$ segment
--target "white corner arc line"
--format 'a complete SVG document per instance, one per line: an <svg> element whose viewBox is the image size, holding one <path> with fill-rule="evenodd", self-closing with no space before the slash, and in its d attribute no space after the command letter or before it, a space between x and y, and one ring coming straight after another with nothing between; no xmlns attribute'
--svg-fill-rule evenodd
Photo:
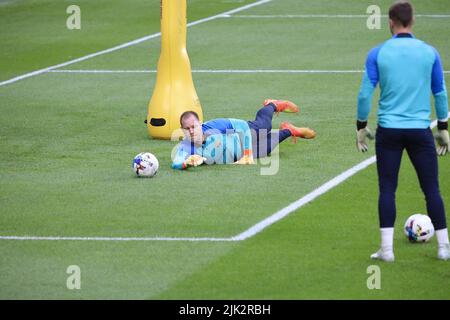
<svg viewBox="0 0 450 320"><path fill-rule="evenodd" d="M376 162L376 156L372 156L347 170L330 180L311 192L268 217L257 223L238 235L227 238L203 237L140 237L73 237L51 236L0 236L0 240L38 241L174 241L197 242L205 241L214 242L227 242L242 241L252 237L261 232L268 227L292 213L308 203L342 183L358 172L363 170L372 164ZM436 120L432 122L430 127L433 128L438 124ZM450 116L450 111L448 115Z"/></svg>
<svg viewBox="0 0 450 320"><path fill-rule="evenodd" d="M128 42L103 50L78 58L55 65L41 69L31 72L0 82L0 87L28 78L42 74L50 71L56 69L70 65L93 58L98 56L116 51L125 48L138 44L143 42L160 36L162 34L159 32L154 34L153 34L136 39L132 41ZM198 20L187 24L187 28L196 25L219 18L225 15L229 15L246 10L253 7L267 3L273 0L262 0L237 8L209 17Z"/></svg>

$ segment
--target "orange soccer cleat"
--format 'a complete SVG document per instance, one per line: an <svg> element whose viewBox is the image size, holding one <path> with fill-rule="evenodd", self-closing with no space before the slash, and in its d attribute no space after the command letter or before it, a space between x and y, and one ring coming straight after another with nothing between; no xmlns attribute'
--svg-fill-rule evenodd
<svg viewBox="0 0 450 320"><path fill-rule="evenodd" d="M303 128L297 127L288 122L282 122L280 126L280 130L286 129L290 131L292 136L295 143L297 142L297 137L305 139L314 139L316 136L316 132L313 130L309 128L301 127Z"/></svg>
<svg viewBox="0 0 450 320"><path fill-rule="evenodd" d="M294 113L298 113L299 111L299 107L292 102L287 100L286 100L266 99L263 103L264 107L272 103L275 105L277 113L281 112Z"/></svg>

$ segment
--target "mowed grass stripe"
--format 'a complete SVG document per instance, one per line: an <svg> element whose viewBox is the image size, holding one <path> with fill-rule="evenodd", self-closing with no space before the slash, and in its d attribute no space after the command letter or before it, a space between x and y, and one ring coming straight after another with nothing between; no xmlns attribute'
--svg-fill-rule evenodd
<svg viewBox="0 0 450 320"><path fill-rule="evenodd" d="M52 70L71 65L99 56L113 52L136 45L151 39L158 38L161 34L160 32L153 34L136 39L113 47L90 54L71 60L55 65L51 66L31 72L6 80L0 82L0 86L8 85L16 82L45 73ZM259 5L261 5L269 2L273 0L261 0L254 3L242 6L238 8L227 11L223 13L212 16L192 22L188 23L187 26L188 27L194 26L202 23L214 20L223 15L231 14L243 11Z"/></svg>

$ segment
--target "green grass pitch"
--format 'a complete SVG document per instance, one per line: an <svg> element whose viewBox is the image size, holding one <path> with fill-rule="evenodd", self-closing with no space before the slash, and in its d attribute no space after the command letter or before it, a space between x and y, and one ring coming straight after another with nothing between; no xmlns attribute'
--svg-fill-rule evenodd
<svg viewBox="0 0 450 320"><path fill-rule="evenodd" d="M222 116L251 120L265 98L288 98L301 106L300 115L281 114L273 119L275 129L283 120L314 128L319 134L314 141L284 142L279 149L280 165L276 175L260 175L263 164L252 166L204 166L181 172L170 169L172 142L149 139L144 122L155 79L156 73L76 73L48 72L0 87L0 236L117 237L148 237L227 238L242 232L374 154L373 142L367 155L358 153L354 145L356 101L362 73L194 73L193 77L206 120ZM449 299L450 275L449 263L438 261L436 239L424 245L411 245L403 235L403 223L410 214L426 211L414 170L404 154L397 197L397 221L395 233L396 262L392 264L371 261L368 256L379 247L376 165L370 166L323 195L249 239L237 242L143 241L34 241L0 240L0 299ZM377 4L385 15L392 1L325 1L273 0L226 17L219 18L188 28L188 50L193 70L362 70L367 51L390 36L385 17L380 30L368 30L365 17L301 17L297 15L365 15L368 5ZM0 82L127 42L159 31L159 0L113 1L21 1L0 1ZM63 70L155 70L161 42L158 37L133 46L67 66ZM445 70L450 70L450 18L417 17L415 35L433 45L440 51ZM255 2L248 0L188 0L188 21L192 22ZM154 152L161 163L156 178L136 179L130 167L133 156L142 151ZM419 14L450 14L447 0L420 1L413 1ZM439 158L441 191L446 205L450 209L450 158ZM72 3L81 7L82 30L68 30L66 9ZM69 265L78 265L81 270L81 290L69 290L66 285ZM378 264L381 271L381 290L369 290L367 267ZM374 106L370 121L372 129L376 123Z"/></svg>

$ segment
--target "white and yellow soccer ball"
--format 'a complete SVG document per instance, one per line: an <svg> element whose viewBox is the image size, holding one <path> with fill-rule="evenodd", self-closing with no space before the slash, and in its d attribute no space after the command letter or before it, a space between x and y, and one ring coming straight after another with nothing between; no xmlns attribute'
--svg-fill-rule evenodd
<svg viewBox="0 0 450 320"><path fill-rule="evenodd" d="M159 168L159 162L157 158L152 153L148 152L142 152L135 156L133 160L132 167L135 174L139 177L153 177L157 172Z"/></svg>
<svg viewBox="0 0 450 320"><path fill-rule="evenodd" d="M406 222L404 226L404 232L410 242L427 242L433 237L434 233L434 227L428 215L420 214L414 214L409 217Z"/></svg>

